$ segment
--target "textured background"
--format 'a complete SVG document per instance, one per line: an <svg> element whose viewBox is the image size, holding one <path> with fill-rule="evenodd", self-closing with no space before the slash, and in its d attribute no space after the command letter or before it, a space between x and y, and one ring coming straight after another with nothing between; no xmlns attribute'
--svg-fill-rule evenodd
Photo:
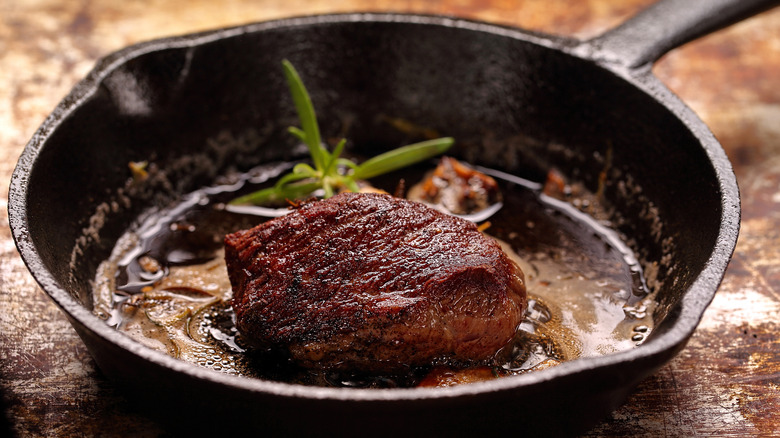
<svg viewBox="0 0 780 438"><path fill-rule="evenodd" d="M135 414L99 371L69 324L28 274L11 240L6 209L8 182L18 155L43 119L100 57L132 43L161 37L296 15L357 10L441 13L581 38L595 36L652 2L648 0L405 0L254 0L250 1L160 0L108 1L0 0L0 205L0 362L0 382L10 426L19 436L157 436L165 433L157 424ZM780 353L780 160L780 10L775 10L690 44L664 57L655 67L655 73L703 118L724 146L735 167L743 199L743 224L736 252L720 290L688 346L670 363L640 385L627 402L587 436L718 436L771 435L780 431Z"/></svg>

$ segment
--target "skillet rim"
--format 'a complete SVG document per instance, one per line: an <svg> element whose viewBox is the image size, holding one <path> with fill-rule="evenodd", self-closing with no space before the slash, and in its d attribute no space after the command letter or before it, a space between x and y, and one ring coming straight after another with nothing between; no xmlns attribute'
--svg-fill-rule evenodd
<svg viewBox="0 0 780 438"><path fill-rule="evenodd" d="M370 402L448 399L468 395L513 391L539 386L556 379L634 362L647 361L656 365L634 375L631 387L665 364L690 338L717 290L735 247L739 230L740 202L736 178L725 152L704 122L652 73L648 64L634 69L607 59L591 41L582 41L527 31L513 27L442 15L392 13L356 12L289 17L138 43L112 53L97 61L95 66L52 111L25 147L14 170L9 188L9 223L16 246L29 270L41 287L66 314L71 323L76 322L103 340L146 361L193 378L256 394L307 399ZM680 120L697 140L709 159L718 182L722 211L718 238L702 270L671 311L677 313L671 326L636 348L622 352L570 361L546 370L489 381L443 388L413 388L369 389L313 387L227 375L190 364L146 347L108 326L74 298L55 279L45 266L28 231L27 204L27 180L40 152L61 123L96 92L105 77L121 65L144 54L167 49L185 49L223 39L275 29L350 22L410 23L480 32L521 40L588 61L618 76L656 101Z"/></svg>

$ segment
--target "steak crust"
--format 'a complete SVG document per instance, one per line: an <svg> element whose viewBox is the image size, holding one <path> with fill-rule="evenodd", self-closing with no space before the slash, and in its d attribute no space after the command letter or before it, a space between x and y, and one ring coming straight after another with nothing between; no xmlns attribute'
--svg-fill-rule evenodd
<svg viewBox="0 0 780 438"><path fill-rule="evenodd" d="M474 223L439 212L422 204L375 193L343 193L329 199L307 203L287 215L225 237L226 261L233 292L232 302L239 332L257 347L287 350L292 360L307 368L392 372L441 361L456 363L487 363L512 339L527 307L523 271L505 255L497 243L480 232Z"/></svg>

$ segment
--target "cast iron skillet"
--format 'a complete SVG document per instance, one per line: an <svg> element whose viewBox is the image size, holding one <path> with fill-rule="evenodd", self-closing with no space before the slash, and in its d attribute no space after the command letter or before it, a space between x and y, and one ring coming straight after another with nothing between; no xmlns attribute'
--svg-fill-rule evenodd
<svg viewBox="0 0 780 438"><path fill-rule="evenodd" d="M740 214L737 184L725 154L706 126L650 73L651 64L665 52L689 40L774 5L777 1L666 0L600 37L584 42L447 17L385 14L354 14L293 18L138 44L104 58L54 111L26 146L11 180L9 203L10 224L20 253L39 284L63 310L104 373L122 387L138 407L175 427L185 427L181 419L191 415L200 433L215 425L225 432L237 430L353 434L530 432L548 434L578 433L590 427L625 400L634 385L672 358L687 342L720 283L736 241ZM286 57L300 70L323 118L323 131L332 134L346 114L354 117L350 135L361 152L369 154L397 145L399 139L377 127L376 114L401 117L458 139L454 154L468 161L538 180L552 165L596 191L602 174L604 197L615 213L611 220L636 250L657 294L656 329L647 342L632 351L569 362L542 372L451 388L374 390L315 388L227 376L195 367L146 348L110 328L90 313L90 291L97 263L108 256L117 237L148 209L209 183L230 168L245 169L262 162L290 159L298 153L283 130L295 119L278 65ZM128 161L151 160L161 171L144 184L129 183Z"/></svg>

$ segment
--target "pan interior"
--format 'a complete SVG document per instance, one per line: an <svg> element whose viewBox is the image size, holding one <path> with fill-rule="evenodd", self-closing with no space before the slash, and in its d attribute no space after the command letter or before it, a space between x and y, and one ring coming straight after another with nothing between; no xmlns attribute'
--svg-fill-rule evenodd
<svg viewBox="0 0 780 438"><path fill-rule="evenodd" d="M637 253L660 303L654 319L658 328L674 324L673 309L707 263L718 236L722 212L721 195L715 170L695 134L665 105L604 68L557 50L567 42L543 40L523 33L419 22L323 20L298 27L297 22L171 41L121 53L92 75L61 108L30 170L26 210L29 232L41 261L57 282L88 308L96 266L109 255L118 237L150 208L164 205L182 194L210 184L230 170L246 170L263 162L289 160L303 153L287 136L286 127L296 122L278 64L288 58L305 78L325 133L334 133L349 119L353 152L369 156L406 142L410 134L384 128L378 116L404 119L458 139L453 154L469 162L540 181L552 166L604 197L613 224ZM160 177L140 183L131 179L127 163L148 161L163 171Z"/></svg>

